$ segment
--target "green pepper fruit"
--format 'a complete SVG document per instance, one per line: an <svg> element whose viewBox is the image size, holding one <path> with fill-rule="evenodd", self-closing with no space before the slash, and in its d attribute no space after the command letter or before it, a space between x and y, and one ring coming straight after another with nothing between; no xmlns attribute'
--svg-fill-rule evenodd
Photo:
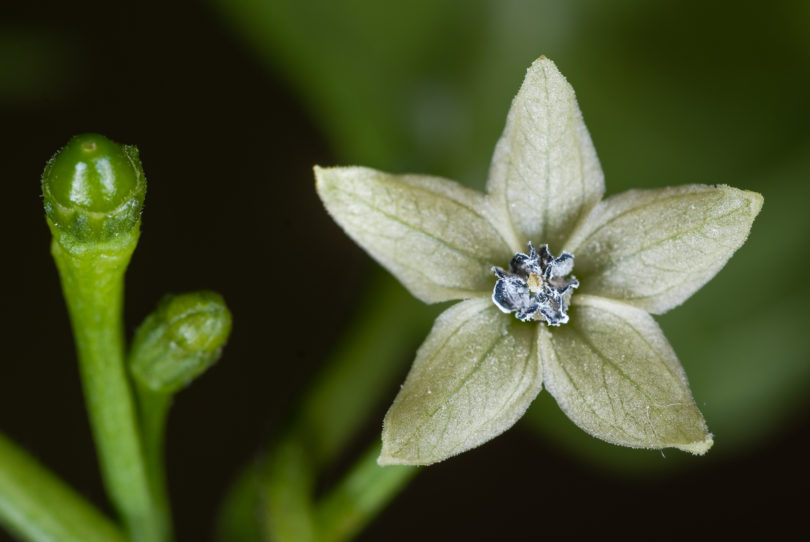
<svg viewBox="0 0 810 542"><path fill-rule="evenodd" d="M137 148L129 145L120 145L99 134L89 133L75 136L49 160L42 175L42 189L46 214L52 225L60 232L71 236L80 242L104 242L130 231L138 224L143 206L146 189L146 183Z"/></svg>

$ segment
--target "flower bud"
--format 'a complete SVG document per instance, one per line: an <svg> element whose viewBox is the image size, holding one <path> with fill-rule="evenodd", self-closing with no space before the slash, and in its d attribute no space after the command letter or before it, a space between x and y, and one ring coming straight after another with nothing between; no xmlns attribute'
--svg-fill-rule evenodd
<svg viewBox="0 0 810 542"><path fill-rule="evenodd" d="M55 230L69 235L82 242L104 242L129 231L138 224L145 196L146 183L136 147L118 144L99 134L76 135L48 161L42 176L42 189L46 214Z"/></svg>
<svg viewBox="0 0 810 542"><path fill-rule="evenodd" d="M231 330L231 316L221 296L213 292L202 291L178 295L168 295L163 298L154 312L148 316L136 332L133 342L130 358L130 368L134 377L141 385L155 392L172 394L187 386L192 380L202 373L218 359Z"/></svg>

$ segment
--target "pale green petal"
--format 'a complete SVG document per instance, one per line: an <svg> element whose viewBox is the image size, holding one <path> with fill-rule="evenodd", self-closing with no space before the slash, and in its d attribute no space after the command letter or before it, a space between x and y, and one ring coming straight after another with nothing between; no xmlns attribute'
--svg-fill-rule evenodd
<svg viewBox="0 0 810 542"><path fill-rule="evenodd" d="M637 448L657 448L674 447L697 454L704 454L714 442L692 397L685 374L674 352L655 321L644 311L616 302L592 296L575 295L569 323L553 330L540 345L546 387L570 419L589 434L612 443Z"/></svg>
<svg viewBox="0 0 810 542"><path fill-rule="evenodd" d="M557 253L576 223L596 205L604 193L604 179L597 156L577 103L573 89L551 61L542 57L529 68L523 84L511 106L504 131L495 149L487 189L494 206L511 218L516 244L524 250L528 241L538 244L548 243L552 251Z"/></svg>
<svg viewBox="0 0 810 542"><path fill-rule="evenodd" d="M490 295L495 279L490 267L510 261L513 253L507 243L496 230L483 195L451 181L432 177L411 175L392 175L366 168L355 167L323 169L316 166L317 191L330 214L357 243L392 273L417 297L426 302L431 302Z"/></svg>
<svg viewBox="0 0 810 542"><path fill-rule="evenodd" d="M383 445L379 463L383 465L403 464L424 465L437 462L477 446L504 432L520 418L541 389L541 373L535 338L538 325L523 323L499 311L489 299L472 299L454 305L439 316L431 332L419 350L406 381L385 417L382 436Z"/></svg>
<svg viewBox="0 0 810 542"><path fill-rule="evenodd" d="M578 293L587 293L620 300L653 313L662 313L682 303L716 274L746 239L754 219L762 206L763 198L759 194L721 185L687 185L677 187L648 190L632 190L607 199L598 205L564 248L575 255L575 272L581 283Z"/></svg>

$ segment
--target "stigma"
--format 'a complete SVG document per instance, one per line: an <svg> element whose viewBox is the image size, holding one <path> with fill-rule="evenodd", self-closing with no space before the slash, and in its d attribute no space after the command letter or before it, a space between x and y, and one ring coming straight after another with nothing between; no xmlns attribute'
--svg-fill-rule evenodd
<svg viewBox="0 0 810 542"><path fill-rule="evenodd" d="M537 250L529 241L529 254L518 253L511 259L508 270L493 266L492 271L498 277L493 290L492 299L495 305L504 313L514 313L516 318L522 321L544 321L551 326L558 326L569 321L567 312L574 289L579 286L579 281L571 274L574 266L574 255L563 251L556 259L550 252L547 244L540 245Z"/></svg>

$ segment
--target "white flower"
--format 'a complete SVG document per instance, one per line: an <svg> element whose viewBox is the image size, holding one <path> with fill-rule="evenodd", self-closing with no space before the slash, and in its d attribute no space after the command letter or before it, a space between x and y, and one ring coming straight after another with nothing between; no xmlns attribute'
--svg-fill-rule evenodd
<svg viewBox="0 0 810 542"><path fill-rule="evenodd" d="M745 240L763 201L761 195L717 184L630 191L603 200L603 174L572 89L551 61L541 57L531 66L508 115L506 127L494 153L486 195L451 181L419 175L392 175L362 167L315 169L317 189L328 211L344 230L420 299L429 303L462 299L439 316L417 355L408 377L385 418L380 464L430 464L478 446L513 426L544 385L570 419L588 433L612 443L639 448L674 447L701 455L712 446L712 437L692 397L683 368L652 316L678 306L716 274Z"/></svg>

